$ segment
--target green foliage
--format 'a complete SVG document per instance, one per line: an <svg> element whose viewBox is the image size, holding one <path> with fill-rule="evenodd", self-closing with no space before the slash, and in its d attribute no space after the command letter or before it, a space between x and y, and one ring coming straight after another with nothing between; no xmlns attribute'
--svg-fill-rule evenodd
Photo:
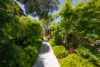
<svg viewBox="0 0 100 67"><path fill-rule="evenodd" d="M28 64L29 62L32 66L35 62L38 54L38 51L35 47L29 46L25 48L25 51L26 53L29 57Z"/></svg>
<svg viewBox="0 0 100 67"><path fill-rule="evenodd" d="M50 38L50 36L45 36L45 37L48 41Z"/></svg>
<svg viewBox="0 0 100 67"><path fill-rule="evenodd" d="M54 19L52 16L52 14L49 14L48 18L40 20L42 21L43 31L45 34L45 36L50 36L48 34L50 29L51 28L49 28L51 23Z"/></svg>
<svg viewBox="0 0 100 67"><path fill-rule="evenodd" d="M6 0L8 1L4 0L5 1L0 0L0 16L3 16L1 17L0 18L0 22L1 20L0 27L0 67L31 67L37 57L36 57L41 45L42 39L42 29L41 22L31 18L27 17L20 17L16 15L15 16L11 9L13 8L16 7L15 10L16 8L16 13L17 11L17 7L15 4L14 7L10 6L13 5L12 2L12 0ZM27 51L25 54L25 49L27 50L29 49L27 48L28 49L24 48L28 46L29 45L30 45L34 46L33 51L31 51L32 53L33 52L32 56L34 57L30 57L30 51L28 54ZM31 61L30 59L32 58L33 60ZM34 54L34 52L36 53ZM36 51L38 52L36 52L35 51Z"/></svg>
<svg viewBox="0 0 100 67"><path fill-rule="evenodd" d="M100 65L100 52L97 52L99 51L95 48L97 47L93 47L88 45L82 45L78 46L77 50L76 50L79 55L81 55L86 58L91 60L95 63L98 65ZM95 61L96 61L97 62L95 62Z"/></svg>
<svg viewBox="0 0 100 67"><path fill-rule="evenodd" d="M15 16L19 16L20 11L18 5L15 4L11 1L13 0L0 0L0 22L1 20L0 24L0 28L2 27L7 23L11 23L14 19L15 21Z"/></svg>
<svg viewBox="0 0 100 67"><path fill-rule="evenodd" d="M93 63L88 60L83 58L80 56L76 54L71 54L69 55L65 58L62 59L60 63L60 66L63 67L96 67Z"/></svg>
<svg viewBox="0 0 100 67"><path fill-rule="evenodd" d="M63 39L62 35L64 35L66 33L64 29L64 28L61 27L60 23L52 23L51 27L50 27L52 31L52 37L54 40L54 44L58 45L63 44Z"/></svg>
<svg viewBox="0 0 100 67"><path fill-rule="evenodd" d="M49 42L51 46L55 46L54 39L49 39Z"/></svg>
<svg viewBox="0 0 100 67"><path fill-rule="evenodd" d="M41 19L46 18L48 18L48 13L53 12L53 10L57 10L58 8L59 0L47 0L49 1L45 0L16 0L25 5L25 9L27 14L32 14L33 16L37 16Z"/></svg>
<svg viewBox="0 0 100 67"><path fill-rule="evenodd" d="M38 40L34 42L33 40L32 44L29 44L33 47L34 47L39 51L40 48L42 43L42 39L38 39Z"/></svg>
<svg viewBox="0 0 100 67"><path fill-rule="evenodd" d="M67 52L65 47L63 46L54 46L53 49L53 51L57 58L64 58L67 54L69 52Z"/></svg>
<svg viewBox="0 0 100 67"><path fill-rule="evenodd" d="M100 0L96 1L91 0L86 2L79 1L76 5L76 6L73 7L71 4L71 0L68 0L67 2L66 0L62 8L59 13L60 16L63 17L63 18L60 23L61 23L61 27L65 29L65 30L68 35L71 34L72 34L72 36L67 38L72 38L70 41L71 43L76 44L80 44L84 43L95 42L95 40L100 39L99 35L100 33L100 26L99 28L100 22L100 11L99 7L100 9L100 3L99 5L100 1L98 1ZM76 41L76 43L73 43L73 41Z"/></svg>
<svg viewBox="0 0 100 67"><path fill-rule="evenodd" d="M23 51L20 47L15 44L12 44L8 43L10 44L5 44L1 45L0 43L0 67L29 67L29 64L27 62L27 58L24 52ZM24 58L26 57L26 59Z"/></svg>
<svg viewBox="0 0 100 67"><path fill-rule="evenodd" d="M6 23L6 24L3 28L2 27L0 31L3 33L4 38L1 39L0 44L0 66L3 67L9 66L12 67L16 66L17 67L31 67L32 65L33 64L34 64L37 57L38 52L40 48L42 41L42 37L41 32L42 34L42 28L39 21L33 20L35 19L31 20L31 18L27 17L21 17L19 21L19 17L15 17L15 19L11 20L11 23ZM32 45L32 47L28 46L30 47L25 47L29 45ZM25 49L25 53L24 51Z"/></svg>
<svg viewBox="0 0 100 67"><path fill-rule="evenodd" d="M2 32L5 38L2 38L0 44L1 42L0 47L0 62L1 62L0 66L4 66L7 65L5 66L15 67L13 66L20 67L29 67L33 65L31 64L34 64L38 54L38 52L40 48L42 41L42 28L40 23L41 22L34 19L27 17L15 17L15 19L11 20L11 23L6 23L4 27L2 28L1 29ZM32 46L27 46L30 45ZM13 44L14 42L14 46ZM25 53L24 51L25 49Z"/></svg>
<svg viewBox="0 0 100 67"><path fill-rule="evenodd" d="M19 22L18 20L20 19L15 19L17 20L12 23L6 24L5 28L3 30L5 36L10 40L16 43L17 42L20 46L20 44L26 46L39 39L40 37L41 39L41 33L42 35L41 31L42 33L42 28L39 21L37 21L34 19L30 20L32 19L28 17L21 17Z"/></svg>
<svg viewBox="0 0 100 67"><path fill-rule="evenodd" d="M1 23L0 21L0 27L1 29L2 25L6 24L3 22L9 21L10 16L9 15L8 11L6 10L10 10L9 9L7 5L11 5L11 0L6 0L8 1L4 0L0 0L0 17L1 15L0 19Z"/></svg>

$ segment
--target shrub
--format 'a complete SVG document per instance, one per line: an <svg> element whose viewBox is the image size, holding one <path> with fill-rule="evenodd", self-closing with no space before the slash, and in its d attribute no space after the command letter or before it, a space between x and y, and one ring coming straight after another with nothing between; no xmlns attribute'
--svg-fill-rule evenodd
<svg viewBox="0 0 100 67"><path fill-rule="evenodd" d="M55 46L54 41L54 39L49 39L49 42L51 46Z"/></svg>
<svg viewBox="0 0 100 67"><path fill-rule="evenodd" d="M17 17L19 18L15 20L17 21L11 23L7 23L2 30L5 36L6 37L11 41L16 43L17 44L24 46L27 46L32 43L32 42L37 40L41 38L42 36L42 26L40 25L40 21L34 20L36 19L31 19L30 17L26 17L22 16L24 17Z"/></svg>
<svg viewBox="0 0 100 67"><path fill-rule="evenodd" d="M39 39L37 39L37 43L40 44L41 44L43 39L41 38Z"/></svg>
<svg viewBox="0 0 100 67"><path fill-rule="evenodd" d="M34 46L39 52L39 50L41 46L41 44L37 42L32 42L34 43L30 44L33 48Z"/></svg>
<svg viewBox="0 0 100 67"><path fill-rule="evenodd" d="M64 46L54 46L53 50L55 55L57 56L55 57L62 58L66 56L68 52L66 50Z"/></svg>
<svg viewBox="0 0 100 67"><path fill-rule="evenodd" d="M3 45L0 45L0 67L29 67L31 65L27 63L27 58L25 54L19 46L17 46L16 44L3 44ZM26 57L26 58L25 57ZM25 58L25 59L24 58Z"/></svg>
<svg viewBox="0 0 100 67"><path fill-rule="evenodd" d="M31 63L31 65L34 64L38 55L38 51L35 47L29 46L25 48L25 53L26 51L27 56L29 56L29 63Z"/></svg>
<svg viewBox="0 0 100 67"><path fill-rule="evenodd" d="M48 41L50 38L50 36L45 36L45 37Z"/></svg>
<svg viewBox="0 0 100 67"><path fill-rule="evenodd" d="M76 50L78 54L82 55L84 57L88 59L93 60L95 64L96 63L97 65L100 65L100 52L98 52L95 46L93 47L88 45L80 45L78 46L77 50ZM94 60L96 60L94 61ZM88 56L88 57L87 56ZM96 62L95 62L96 61Z"/></svg>
<svg viewBox="0 0 100 67"><path fill-rule="evenodd" d="M0 67L2 66L5 67L4 65L6 65L8 67L31 67L30 64L31 66L33 62L34 63L41 45L42 39L42 27L40 23L41 22L34 19L27 17L13 17L15 18L11 20L10 23L6 23L4 27L3 25L3 28L0 28L0 64L1 62ZM26 46L30 45L34 46L32 48L30 47L31 49L28 50L29 47ZM33 53L33 54L30 53L34 52ZM9 45L8 43L9 41ZM14 42L14 46L13 44ZM28 52L29 50L29 54ZM26 52L26 54L24 53ZM4 45L5 44L7 45ZM28 48L25 48L26 47ZM25 52L24 51L25 49ZM36 51L38 52L35 52Z"/></svg>
<svg viewBox="0 0 100 67"><path fill-rule="evenodd" d="M79 56L76 54L72 54L70 55L69 55L65 58L62 59L60 63L60 66L63 67L97 67L95 65L90 62L90 61L85 59L80 56Z"/></svg>
<svg viewBox="0 0 100 67"><path fill-rule="evenodd" d="M37 40L32 42L30 45L33 47L34 47L39 51L40 48L42 43L42 39L37 39Z"/></svg>
<svg viewBox="0 0 100 67"><path fill-rule="evenodd" d="M38 43L33 46L34 47L39 51L39 50L41 46L41 44L38 44Z"/></svg>

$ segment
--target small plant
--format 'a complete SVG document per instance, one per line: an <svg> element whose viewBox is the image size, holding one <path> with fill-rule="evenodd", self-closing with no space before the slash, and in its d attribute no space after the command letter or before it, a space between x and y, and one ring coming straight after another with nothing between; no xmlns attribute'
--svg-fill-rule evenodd
<svg viewBox="0 0 100 67"><path fill-rule="evenodd" d="M54 41L54 39L49 39L49 42L51 46L55 46Z"/></svg>
<svg viewBox="0 0 100 67"><path fill-rule="evenodd" d="M60 66L63 67L97 67L95 65L88 60L85 59L78 55L73 53L74 54L69 55L65 58L62 59L60 63Z"/></svg>
<svg viewBox="0 0 100 67"><path fill-rule="evenodd" d="M57 58L64 58L67 54L68 53L65 48L64 46L54 46L53 50L55 55L56 55Z"/></svg>

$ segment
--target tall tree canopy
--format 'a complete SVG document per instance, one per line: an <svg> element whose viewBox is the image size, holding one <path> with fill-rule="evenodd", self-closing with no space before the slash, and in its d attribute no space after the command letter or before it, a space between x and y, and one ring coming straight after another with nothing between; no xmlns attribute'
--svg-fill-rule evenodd
<svg viewBox="0 0 100 67"><path fill-rule="evenodd" d="M25 10L26 14L32 14L32 16L38 16L40 20L41 19L44 18L48 18L48 14L49 12L53 12L53 10L57 10L58 8L59 0L16 0L25 5L25 8L26 12Z"/></svg>

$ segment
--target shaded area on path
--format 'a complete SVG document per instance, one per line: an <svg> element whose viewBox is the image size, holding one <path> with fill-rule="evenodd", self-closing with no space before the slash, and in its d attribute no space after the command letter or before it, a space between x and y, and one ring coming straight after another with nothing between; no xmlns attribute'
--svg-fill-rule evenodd
<svg viewBox="0 0 100 67"><path fill-rule="evenodd" d="M60 66L54 54L53 55L53 51L49 43L48 44L48 40L44 38L43 42L39 51L39 53L36 63L31 67L60 67Z"/></svg>

